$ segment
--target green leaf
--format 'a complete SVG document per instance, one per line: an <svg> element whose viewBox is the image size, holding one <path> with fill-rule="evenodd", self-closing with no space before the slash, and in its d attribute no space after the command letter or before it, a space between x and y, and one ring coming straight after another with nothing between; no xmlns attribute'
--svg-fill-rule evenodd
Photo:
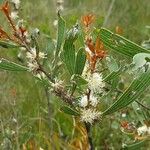
<svg viewBox="0 0 150 150"><path fill-rule="evenodd" d="M60 110L67 114L77 116L81 115L75 110L74 110L71 108L67 106L63 106L63 108L62 106Z"/></svg>
<svg viewBox="0 0 150 150"><path fill-rule="evenodd" d="M133 144L128 145L124 145L126 146L122 149L125 150L135 150L140 149L143 145L144 147L144 145L146 142L146 140L142 140L144 141L137 142Z"/></svg>
<svg viewBox="0 0 150 150"><path fill-rule="evenodd" d="M2 58L0 61L0 69L11 71L28 71L28 68L24 66L17 64L13 62L11 62L7 60Z"/></svg>
<svg viewBox="0 0 150 150"><path fill-rule="evenodd" d="M0 46L4 48L16 48L20 46L12 42L8 41L0 41Z"/></svg>
<svg viewBox="0 0 150 150"><path fill-rule="evenodd" d="M114 71L113 71L104 78L104 81L107 82L112 80L121 74L122 70L122 68L121 66L118 70Z"/></svg>
<svg viewBox="0 0 150 150"><path fill-rule="evenodd" d="M61 48L61 47L63 40L65 31L65 27L66 25L65 20L61 17L59 13L58 14L58 28L57 39L57 43L55 56L57 56L58 55Z"/></svg>
<svg viewBox="0 0 150 150"><path fill-rule="evenodd" d="M87 82L82 76L75 74L74 74L72 78L73 81L79 86L83 85L88 84L88 80Z"/></svg>
<svg viewBox="0 0 150 150"><path fill-rule="evenodd" d="M129 40L117 34L115 34L112 32L104 28L101 28L100 31L100 35L101 39L103 42L106 48L110 49L114 51L125 55L129 57L132 57L138 53L150 53L150 51L138 45L133 42L132 42Z"/></svg>
<svg viewBox="0 0 150 150"><path fill-rule="evenodd" d="M76 57L75 70L75 74L77 74L81 75L83 71L85 65L86 59L86 54L84 48L80 48L78 52Z"/></svg>
<svg viewBox="0 0 150 150"><path fill-rule="evenodd" d="M134 79L130 86L126 89L124 93L106 110L103 113L103 115L107 115L115 112L122 108L126 107L128 105L137 99L144 91L148 86L149 88L150 82L150 68L148 71L140 75L138 78Z"/></svg>
<svg viewBox="0 0 150 150"><path fill-rule="evenodd" d="M75 62L75 48L73 42L68 39L67 41L66 39L63 49L63 60L68 70L71 75L74 74Z"/></svg>

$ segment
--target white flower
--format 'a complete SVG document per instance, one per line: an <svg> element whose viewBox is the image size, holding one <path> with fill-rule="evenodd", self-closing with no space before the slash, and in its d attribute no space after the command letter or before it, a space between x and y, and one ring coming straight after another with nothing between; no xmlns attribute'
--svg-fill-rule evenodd
<svg viewBox="0 0 150 150"><path fill-rule="evenodd" d="M104 85L105 87L105 83L103 81L101 74L95 73L93 73L90 78L89 81L89 86L90 90L92 90L94 92L101 93L103 90Z"/></svg>
<svg viewBox="0 0 150 150"><path fill-rule="evenodd" d="M34 47L35 48L31 48L31 51L26 53L27 56L26 57L31 61L35 60L36 56L37 56L36 53L36 48ZM38 54L40 59L42 59L46 58L46 54L42 52L38 52L40 53Z"/></svg>
<svg viewBox="0 0 150 150"><path fill-rule="evenodd" d="M34 36L38 36L40 34L40 30L37 28L36 27L33 31Z"/></svg>
<svg viewBox="0 0 150 150"><path fill-rule="evenodd" d="M39 58L42 59L46 58L46 54L42 52L39 52Z"/></svg>
<svg viewBox="0 0 150 150"><path fill-rule="evenodd" d="M13 118L12 121L16 123L17 123L17 119L15 118Z"/></svg>
<svg viewBox="0 0 150 150"><path fill-rule="evenodd" d="M28 62L28 65L29 71L37 71L39 67L39 66L36 61L32 61L34 62Z"/></svg>
<svg viewBox="0 0 150 150"><path fill-rule="evenodd" d="M26 57L31 61L35 60L36 56L36 48L34 47L35 48L31 48L31 51L26 53Z"/></svg>
<svg viewBox="0 0 150 150"><path fill-rule="evenodd" d="M75 27L72 29L73 37L75 37L79 31L78 27Z"/></svg>
<svg viewBox="0 0 150 150"><path fill-rule="evenodd" d="M92 109L88 108L90 109L85 109L81 110L81 121L84 122L88 123L93 124L94 121L100 119L101 119L101 112L96 111L98 110Z"/></svg>
<svg viewBox="0 0 150 150"><path fill-rule="evenodd" d="M20 0L11 0L12 4L13 2L17 10L18 8L19 10L20 4Z"/></svg>
<svg viewBox="0 0 150 150"><path fill-rule="evenodd" d="M123 118L126 117L126 113L122 113L122 116Z"/></svg>
<svg viewBox="0 0 150 150"><path fill-rule="evenodd" d="M81 107L85 107L89 104L88 103L87 95L86 95L82 97L80 101L80 105Z"/></svg>
<svg viewBox="0 0 150 150"><path fill-rule="evenodd" d="M97 97L94 97L92 94L90 97L90 104L94 107L96 107L98 103Z"/></svg>
<svg viewBox="0 0 150 150"><path fill-rule="evenodd" d="M56 18L53 23L53 24L55 28L58 24L58 20Z"/></svg>
<svg viewBox="0 0 150 150"><path fill-rule="evenodd" d="M16 132L13 130L11 130L11 134L14 135Z"/></svg>
<svg viewBox="0 0 150 150"><path fill-rule="evenodd" d="M17 11L13 11L12 13L11 11L10 17L14 20L18 19L19 18L18 13Z"/></svg>
<svg viewBox="0 0 150 150"><path fill-rule="evenodd" d="M63 81L61 80L55 80L55 83L52 83L52 87L54 87L56 89L60 87L62 87Z"/></svg>
<svg viewBox="0 0 150 150"><path fill-rule="evenodd" d="M145 125L143 126L142 126L137 129L138 135L143 135L148 131L148 127Z"/></svg>
<svg viewBox="0 0 150 150"><path fill-rule="evenodd" d="M42 72L38 72L35 76L39 78L40 79L44 79L46 77L44 73Z"/></svg>
<svg viewBox="0 0 150 150"><path fill-rule="evenodd" d="M57 8L57 11L63 11L64 9L65 8L61 5L60 4Z"/></svg>

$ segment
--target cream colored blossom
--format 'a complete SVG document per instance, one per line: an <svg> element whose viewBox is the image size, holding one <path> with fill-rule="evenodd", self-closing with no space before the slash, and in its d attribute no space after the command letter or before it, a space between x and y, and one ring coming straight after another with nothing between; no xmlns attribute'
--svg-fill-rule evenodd
<svg viewBox="0 0 150 150"><path fill-rule="evenodd" d="M35 60L36 56L36 48L34 47L35 48L31 48L31 51L26 53L26 57L31 61Z"/></svg>
<svg viewBox="0 0 150 150"><path fill-rule="evenodd" d="M39 52L39 58L42 59L46 58L46 54L42 52Z"/></svg>
<svg viewBox="0 0 150 150"><path fill-rule="evenodd" d="M33 72L38 70L39 66L37 62L35 61L31 62L28 62L27 67L28 65L29 71L33 71Z"/></svg>
<svg viewBox="0 0 150 150"><path fill-rule="evenodd" d="M81 121L84 122L88 123L93 124L95 120L101 119L101 112L100 112L95 109L89 109L91 108L87 109L82 109L81 112Z"/></svg>
<svg viewBox="0 0 150 150"><path fill-rule="evenodd" d="M97 73L93 73L90 78L89 81L89 87L92 92L101 93L103 90L103 88L105 85L104 81L103 83L102 75Z"/></svg>
<svg viewBox="0 0 150 150"><path fill-rule="evenodd" d="M60 87L62 87L63 83L63 81L61 80L57 80L56 78L55 83L52 83L52 87L56 88L56 89Z"/></svg>
<svg viewBox="0 0 150 150"><path fill-rule="evenodd" d="M88 103L87 95L85 95L81 97L80 104L81 107L85 107L89 104Z"/></svg>
<svg viewBox="0 0 150 150"><path fill-rule="evenodd" d="M90 95L90 104L94 107L96 107L98 103L97 97L96 97L92 95Z"/></svg>
<svg viewBox="0 0 150 150"><path fill-rule="evenodd" d="M32 50L29 52L27 52L27 56L26 56L29 60L30 61L36 60L34 59L37 57L36 52L36 48L35 47L30 49ZM40 59L42 59L46 58L46 54L42 52L39 52L38 55Z"/></svg>
<svg viewBox="0 0 150 150"><path fill-rule="evenodd" d="M12 13L11 11L10 17L14 20L18 19L19 18L18 13L17 11L13 11Z"/></svg>
<svg viewBox="0 0 150 150"><path fill-rule="evenodd" d="M40 79L44 79L46 77L44 73L42 72L38 72L35 76L39 78Z"/></svg>
<svg viewBox="0 0 150 150"><path fill-rule="evenodd" d="M147 127L145 124L144 126L139 127L137 130L138 135L145 135L147 132L149 135L150 129L149 130L150 127Z"/></svg>
<svg viewBox="0 0 150 150"><path fill-rule="evenodd" d="M53 24L55 28L58 24L58 20L56 18L53 23Z"/></svg>
<svg viewBox="0 0 150 150"><path fill-rule="evenodd" d="M11 0L11 2L15 5L16 9L19 9L20 5L20 0Z"/></svg>

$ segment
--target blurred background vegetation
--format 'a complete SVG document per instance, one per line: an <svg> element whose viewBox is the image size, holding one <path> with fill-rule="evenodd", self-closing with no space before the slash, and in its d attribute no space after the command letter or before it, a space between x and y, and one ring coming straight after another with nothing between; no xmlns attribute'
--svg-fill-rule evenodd
<svg viewBox="0 0 150 150"><path fill-rule="evenodd" d="M0 144L6 145L5 149L17 149L20 143L23 150L23 145L29 143L29 149L31 149L31 145L35 145L44 149L67 149L71 149L68 145L66 141L73 142L72 136L73 120L71 117L59 111L60 103L57 98L50 95L50 112L48 112L46 94L45 90L41 84L32 76L29 73L11 72L0 71ZM150 22L150 9L149 0L64 0L64 8L63 15L67 23L67 26L70 27L80 20L81 16L88 13L92 13L95 14L98 21L99 26L103 26L115 31L115 26L120 26L123 30L123 35L129 39L139 44L148 39L149 37L146 27ZM38 28L43 35L47 35L51 36L49 44L56 36L56 29L53 25L54 20L57 18L56 11L56 0L21 0L21 4L20 17L24 19L29 29ZM98 149L121 149L122 143L128 142L129 138L118 129L119 123L116 122L112 124L110 118L104 120L101 125L96 125L93 130L94 144ZM0 56L20 63L17 57L18 53L18 49L9 49L9 50L0 48ZM51 54L53 51L53 44L44 45L46 40L41 38L41 47L45 47L44 51L49 50ZM8 26L2 13L0 13L0 26L5 26L6 30ZM130 119L136 119L131 115ZM148 150L147 145L144 149ZM1 4L4 0L0 0Z"/></svg>

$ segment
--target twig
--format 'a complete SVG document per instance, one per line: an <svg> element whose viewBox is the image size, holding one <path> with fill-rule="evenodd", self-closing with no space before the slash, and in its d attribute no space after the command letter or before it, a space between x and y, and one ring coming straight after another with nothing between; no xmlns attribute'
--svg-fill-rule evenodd
<svg viewBox="0 0 150 150"><path fill-rule="evenodd" d="M59 97L66 103L72 106L73 102L75 101L75 97L69 95L65 90L63 86L56 86L58 87L54 87L52 91L55 95Z"/></svg>
<svg viewBox="0 0 150 150"><path fill-rule="evenodd" d="M90 134L91 125L86 123L85 124L84 122L85 126L87 132L88 140L90 146L89 150L94 150L94 146L92 140L92 138Z"/></svg>
<svg viewBox="0 0 150 150"><path fill-rule="evenodd" d="M137 102L139 105L148 110L150 110L150 108L146 106L140 102L136 100L134 101Z"/></svg>

